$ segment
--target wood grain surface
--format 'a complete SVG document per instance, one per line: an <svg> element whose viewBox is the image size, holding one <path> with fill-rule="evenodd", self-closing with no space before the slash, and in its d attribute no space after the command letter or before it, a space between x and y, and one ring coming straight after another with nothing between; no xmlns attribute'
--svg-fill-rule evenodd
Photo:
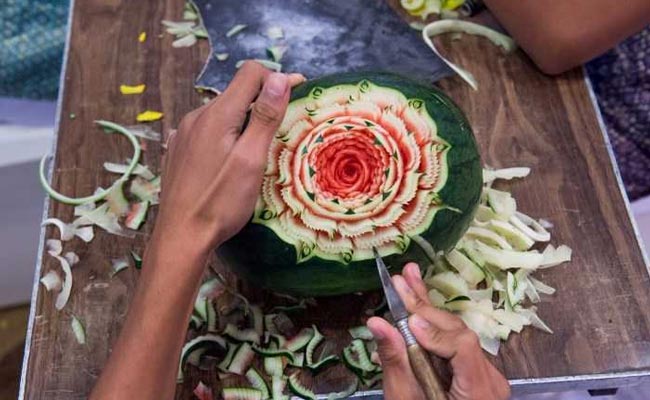
<svg viewBox="0 0 650 400"><path fill-rule="evenodd" d="M576 70L555 78L541 75L521 51L506 57L487 41L470 37L454 42L447 37L440 40L442 51L473 71L480 85L478 93L454 77L439 84L466 112L478 138L485 163L494 167L526 165L534 168L531 177L511 185L521 211L553 221L553 242L567 244L575 250L572 263L538 273L540 277L559 290L540 304L540 315L556 331L553 336L531 329L512 335L494 362L510 379L552 377L613 372L650 370L650 281L617 182L581 70ZM207 42L185 49L172 49L170 35L161 36L160 19L180 20L183 0L86 0L75 4L52 186L69 195L88 195L98 186L107 186L114 177L102 171L101 164L107 160L118 162L130 156L128 140L101 132L91 122L99 118L132 125L138 112L148 109L165 111L164 119L151 125L164 133L175 127L186 112L201 104L202 95L193 90L193 81L208 54ZM130 268L111 279L111 259L124 256L131 250L142 251L155 219L155 210L135 240L116 237L97 229L95 239L88 245L75 239L64 246L80 255L82 261L73 268L74 284L70 301L62 313L54 310L54 296L38 288L29 349L24 399L63 399L86 398L103 365L118 334L137 280L137 270ZM299 322L318 322L325 334L346 342L344 328L359 323L366 305L377 303L377 294L321 300L308 316L298 317ZM216 374L190 369L185 384L178 387L177 399L189 399L198 379L216 386ZM340 388L341 369L334 369L318 376L313 384L322 392ZM87 345L78 345L70 328L71 313L86 322ZM72 219L72 207L50 201L49 215L68 221ZM141 96L121 96L117 87L121 84L147 84L147 91ZM142 162L156 169L160 162L161 147L149 144ZM41 273L60 268L56 261L44 254ZM242 288L255 301L270 298L251 288ZM147 31L148 41L140 43L136 40L140 31ZM54 228L47 228L45 238L59 237ZM212 262L220 269L218 258Z"/></svg>

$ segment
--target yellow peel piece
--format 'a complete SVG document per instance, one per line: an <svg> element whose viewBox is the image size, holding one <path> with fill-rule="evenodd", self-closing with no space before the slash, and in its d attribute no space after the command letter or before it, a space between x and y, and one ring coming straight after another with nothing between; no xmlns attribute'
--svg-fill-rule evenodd
<svg viewBox="0 0 650 400"><path fill-rule="evenodd" d="M120 92L125 95L138 94L142 94L145 90L147 85L143 84L138 84L140 85L120 85Z"/></svg>
<svg viewBox="0 0 650 400"><path fill-rule="evenodd" d="M435 15L440 14L441 8L441 0L424 0L420 6L411 10L406 9L408 13L413 16L419 16L422 20L426 20L431 14Z"/></svg>
<svg viewBox="0 0 650 400"><path fill-rule="evenodd" d="M163 116L164 115L162 112L147 110L137 115L136 121L141 122L148 122L160 120Z"/></svg>
<svg viewBox="0 0 650 400"><path fill-rule="evenodd" d="M466 1L464 0L445 0L442 5L442 9L445 10L454 10L461 6Z"/></svg>
<svg viewBox="0 0 650 400"><path fill-rule="evenodd" d="M147 37L147 36L146 32L141 32L138 37L138 41L141 43L145 42Z"/></svg>
<svg viewBox="0 0 650 400"><path fill-rule="evenodd" d="M402 7L410 13L419 11L422 8L424 8L425 2L424 0L401 0L400 3Z"/></svg>

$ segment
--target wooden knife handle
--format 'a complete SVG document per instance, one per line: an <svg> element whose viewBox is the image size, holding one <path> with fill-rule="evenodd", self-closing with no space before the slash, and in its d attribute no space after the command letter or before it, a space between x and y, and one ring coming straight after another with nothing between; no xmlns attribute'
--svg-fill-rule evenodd
<svg viewBox="0 0 650 400"><path fill-rule="evenodd" d="M428 355L417 343L408 347L409 360L413 371L424 393L427 400L447 400L447 395L436 372L432 366Z"/></svg>

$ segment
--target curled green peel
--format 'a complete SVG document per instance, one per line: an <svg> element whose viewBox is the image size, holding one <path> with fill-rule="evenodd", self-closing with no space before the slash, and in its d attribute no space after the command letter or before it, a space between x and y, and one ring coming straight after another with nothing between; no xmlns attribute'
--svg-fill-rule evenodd
<svg viewBox="0 0 650 400"><path fill-rule="evenodd" d="M105 198L110 191L110 189L100 191L90 196L82 197L70 197L60 193L51 187L47 180L45 172L45 163L48 157L46 154L41 160L39 168L39 176L41 184L49 196L56 200L66 204L77 205L99 201ZM126 181L138 165L141 154L141 147L136 137L129 130L122 126L112 122L97 119L96 123L102 127L122 134L127 137L133 146L134 150L133 155L129 164L122 176L111 185L111 188L117 184Z"/></svg>
<svg viewBox="0 0 650 400"><path fill-rule="evenodd" d="M422 36L425 42L437 56L438 56L456 73L476 91L478 88L478 84L473 74L453 63L441 55L432 41L432 37L447 33L464 33L472 35L482 36L488 39L498 46L502 48L508 53L513 51L517 46L513 39L508 36L482 25L466 21L458 20L439 20L426 25L422 30Z"/></svg>

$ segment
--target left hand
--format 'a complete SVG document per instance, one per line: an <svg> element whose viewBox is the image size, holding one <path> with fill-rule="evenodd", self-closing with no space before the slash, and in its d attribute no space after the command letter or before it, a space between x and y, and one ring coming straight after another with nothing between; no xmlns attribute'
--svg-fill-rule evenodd
<svg viewBox="0 0 650 400"><path fill-rule="evenodd" d="M163 170L161 204L154 232L147 246L137 288L129 306L129 312L119 337L97 383L90 396L92 400L136 398L141 399L172 399L175 390L180 350L186 338L186 329L204 271L207 254L220 243L239 231L251 217L260 189L270 143L285 114L291 86L304 80L303 76L273 73L254 62L248 62L242 66L225 92L209 103L187 115L182 121L177 132L168 139L168 149ZM251 114L250 122L240 135L248 110Z"/></svg>
<svg viewBox="0 0 650 400"><path fill-rule="evenodd" d="M260 189L270 143L284 116L289 99L291 86L304 81L302 75L273 73L256 62L248 61L239 70L226 90L211 102L185 116L179 126L178 131L169 138L163 174L161 204L154 234L154 239L164 235L167 239L184 236L189 238L204 251L208 251L229 238L239 231L251 217ZM242 126L250 110L250 122L242 133Z"/></svg>

